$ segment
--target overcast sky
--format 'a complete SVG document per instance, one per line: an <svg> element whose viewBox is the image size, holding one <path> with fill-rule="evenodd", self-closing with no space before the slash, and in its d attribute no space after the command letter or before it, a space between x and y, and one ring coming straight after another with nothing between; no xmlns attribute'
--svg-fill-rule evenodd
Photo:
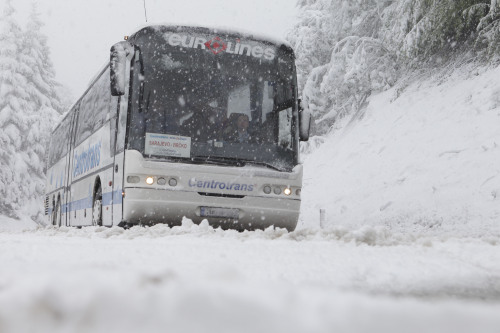
<svg viewBox="0 0 500 333"><path fill-rule="evenodd" d="M47 36L58 81L70 88L74 98L83 92L89 82L109 57L109 50L111 45L121 40L139 27L145 25L144 0L12 0L21 22L25 22L32 2L36 2L45 24L43 31ZM148 24L171 22L185 24L193 23L200 25L234 27L282 38L293 24L296 0L146 0ZM3 10L4 0L0 0Z"/></svg>

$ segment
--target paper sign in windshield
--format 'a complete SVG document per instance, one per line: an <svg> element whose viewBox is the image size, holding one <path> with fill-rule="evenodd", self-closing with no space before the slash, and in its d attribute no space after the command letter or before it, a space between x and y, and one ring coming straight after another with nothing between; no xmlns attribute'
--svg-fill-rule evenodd
<svg viewBox="0 0 500 333"><path fill-rule="evenodd" d="M146 133L145 152L146 155L153 155L175 157L190 157L191 143L191 138L189 137L179 136L166 134Z"/></svg>

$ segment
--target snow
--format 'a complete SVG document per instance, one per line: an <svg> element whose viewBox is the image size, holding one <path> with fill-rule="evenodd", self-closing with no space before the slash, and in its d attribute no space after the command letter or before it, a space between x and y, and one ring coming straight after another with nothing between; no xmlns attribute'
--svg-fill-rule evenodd
<svg viewBox="0 0 500 333"><path fill-rule="evenodd" d="M42 227L23 232L13 231L0 233L0 332L61 332L82 331L97 332L112 331L133 332L141 331L226 332L402 332L466 332L472 329L479 332L495 332L500 324L499 240L414 238L368 227L357 229L302 230L291 233L281 230L240 233L213 229L206 224L198 226L186 219L181 227L169 228L161 224L150 228L135 227L129 230L119 228L91 227L82 229Z"/></svg>
<svg viewBox="0 0 500 333"><path fill-rule="evenodd" d="M246 29L234 26L215 24L201 24L197 21L189 22L174 22L170 21L168 22L164 22L157 24L145 24L135 28L129 35L132 35L145 28L151 27L160 31L166 28L172 29L185 27L194 28L202 28L209 29L221 35L230 34L242 35L246 38L250 38L260 40L264 40L279 45L284 45L291 48L291 44L285 39L277 36L275 32L271 32L263 33L265 32L256 33L255 30Z"/></svg>
<svg viewBox="0 0 500 333"><path fill-rule="evenodd" d="M26 230L30 230L38 226L37 225L30 217L24 216L20 219L15 219L4 216L0 216L0 233L3 232L22 231Z"/></svg>
<svg viewBox="0 0 500 333"><path fill-rule="evenodd" d="M311 220L319 221L318 213L320 208L326 209L327 225L386 225L392 230L440 233L451 233L455 235L480 237L500 234L500 129L499 68L470 74L458 72L446 80L438 76L424 81L415 82L404 89L397 87L372 97L366 110L345 120L333 134L327 138L325 143L306 159L304 167L303 213L302 226L308 226Z"/></svg>

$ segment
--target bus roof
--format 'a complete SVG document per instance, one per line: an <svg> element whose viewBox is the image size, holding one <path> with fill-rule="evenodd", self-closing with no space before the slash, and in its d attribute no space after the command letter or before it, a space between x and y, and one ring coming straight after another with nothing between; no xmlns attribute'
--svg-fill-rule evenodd
<svg viewBox="0 0 500 333"><path fill-rule="evenodd" d="M286 48L293 49L291 45L288 41L268 35L255 33L241 29L237 29L225 27L213 27L199 26L195 24L187 26L182 24L178 25L173 24L144 25L138 28L131 34L129 38L133 39L136 35L145 30L150 30L158 32L164 32L168 31L177 32L197 32L211 34L217 34L235 36L278 45L284 45Z"/></svg>

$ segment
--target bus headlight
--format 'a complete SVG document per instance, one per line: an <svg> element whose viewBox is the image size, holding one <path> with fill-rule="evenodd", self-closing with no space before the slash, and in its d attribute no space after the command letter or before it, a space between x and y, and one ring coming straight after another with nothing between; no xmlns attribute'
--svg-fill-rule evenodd
<svg viewBox="0 0 500 333"><path fill-rule="evenodd" d="M148 185L152 185L154 182L154 178L150 176L149 175L146 179L146 182Z"/></svg>
<svg viewBox="0 0 500 333"><path fill-rule="evenodd" d="M277 195L281 194L281 188L279 187L275 187L274 189L274 193Z"/></svg>
<svg viewBox="0 0 500 333"><path fill-rule="evenodd" d="M160 185L165 185L166 183L166 179L164 178L160 178L157 180L157 184Z"/></svg>
<svg viewBox="0 0 500 333"><path fill-rule="evenodd" d="M267 185L265 186L264 186L263 190L265 194L270 194L272 189L271 188L271 187Z"/></svg>
<svg viewBox="0 0 500 333"><path fill-rule="evenodd" d="M292 193L292 190L291 189L287 187L287 188L284 189L283 193L288 196Z"/></svg>
<svg viewBox="0 0 500 333"><path fill-rule="evenodd" d="M177 184L177 180L174 178L170 178L169 181L169 185L173 187L175 187Z"/></svg>

